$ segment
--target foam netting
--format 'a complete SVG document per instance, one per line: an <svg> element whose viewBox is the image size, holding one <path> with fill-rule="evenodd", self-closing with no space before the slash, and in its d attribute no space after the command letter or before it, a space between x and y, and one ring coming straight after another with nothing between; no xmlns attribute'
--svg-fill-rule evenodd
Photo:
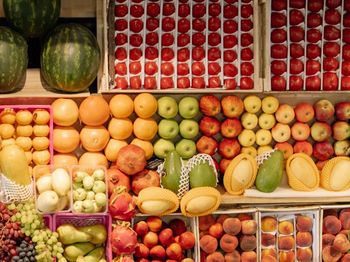
<svg viewBox="0 0 350 262"><path fill-rule="evenodd" d="M257 156L256 155L256 160L259 167L265 160L267 160L275 150L269 150L271 151L267 151L262 154L261 154Z"/></svg>
<svg viewBox="0 0 350 262"><path fill-rule="evenodd" d="M186 166L184 163L184 162L181 158L181 171L180 180L179 189L177 193L177 197L180 199L182 198L187 191L189 191L189 178ZM157 171L160 176L161 177L165 175L166 173L165 174L164 161L163 163L159 165ZM163 185L161 183L161 185L163 189Z"/></svg>
<svg viewBox="0 0 350 262"><path fill-rule="evenodd" d="M4 203L22 202L27 200L33 197L34 193L33 186L33 180L29 185L23 186L25 185L19 185L9 179L5 176L1 174L0 175L0 200Z"/></svg>

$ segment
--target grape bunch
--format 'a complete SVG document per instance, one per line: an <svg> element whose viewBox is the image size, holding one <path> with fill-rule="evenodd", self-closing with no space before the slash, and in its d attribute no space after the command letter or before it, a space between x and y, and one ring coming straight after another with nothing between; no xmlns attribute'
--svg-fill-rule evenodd
<svg viewBox="0 0 350 262"><path fill-rule="evenodd" d="M32 239L35 244L35 248L37 255L35 260L39 262L52 261L52 257L57 257L58 261L61 261L64 250L62 246L62 243L58 241L58 233L56 232L52 232L51 230L47 229L40 229L42 230L38 230L34 231L34 235L33 235Z"/></svg>
<svg viewBox="0 0 350 262"><path fill-rule="evenodd" d="M15 262L32 262L36 261L35 254L36 256L36 251L35 251L33 243L28 242L24 240L22 240L22 241L19 246L19 247L16 248L17 254L17 255L12 257L12 261Z"/></svg>

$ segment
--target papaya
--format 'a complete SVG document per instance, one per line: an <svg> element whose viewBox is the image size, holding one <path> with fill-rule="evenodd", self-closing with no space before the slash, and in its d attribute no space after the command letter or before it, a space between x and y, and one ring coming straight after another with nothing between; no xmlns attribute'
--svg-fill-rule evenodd
<svg viewBox="0 0 350 262"><path fill-rule="evenodd" d="M259 191L269 193L274 191L280 184L282 179L283 173L284 155L282 151L278 150L272 152L270 156L265 160L263 162L259 167L258 172L255 183L256 187Z"/></svg>
<svg viewBox="0 0 350 262"><path fill-rule="evenodd" d="M324 189L331 191L342 191L346 190L350 188L350 158L348 157L338 156L340 157L335 157L328 161L327 162L322 169L321 174L321 184Z"/></svg>
<svg viewBox="0 0 350 262"><path fill-rule="evenodd" d="M210 162L204 161L206 162L201 162L196 165L190 170L189 174L190 186L191 188L204 187L216 187L217 183L217 180L216 175L214 169L209 163Z"/></svg>
<svg viewBox="0 0 350 262"><path fill-rule="evenodd" d="M4 146L0 152L0 167L2 174L12 181L19 185L27 186L31 184L31 175L30 175L28 162L24 150L18 146L13 144Z"/></svg>
<svg viewBox="0 0 350 262"><path fill-rule="evenodd" d="M161 183L162 187L170 190L176 194L178 193L180 185L181 172L182 164L181 158L177 151L174 150L167 153L164 163L165 174L161 178Z"/></svg>

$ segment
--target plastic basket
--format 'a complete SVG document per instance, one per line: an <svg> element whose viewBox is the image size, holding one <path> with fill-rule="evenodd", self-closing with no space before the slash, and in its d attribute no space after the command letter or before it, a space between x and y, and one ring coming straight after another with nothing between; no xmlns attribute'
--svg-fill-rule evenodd
<svg viewBox="0 0 350 262"><path fill-rule="evenodd" d="M112 261L112 253L109 238L111 234L112 228L112 220L109 214L82 214L62 213L58 213L53 216L53 231L57 231L56 230L60 225L65 224L70 224L76 227L87 226L91 225L102 224L106 226L107 232L107 239L105 247L106 260L108 261Z"/></svg>
<svg viewBox="0 0 350 262"><path fill-rule="evenodd" d="M53 219L51 215L44 215L43 218L44 222L46 227L52 231L53 231Z"/></svg>

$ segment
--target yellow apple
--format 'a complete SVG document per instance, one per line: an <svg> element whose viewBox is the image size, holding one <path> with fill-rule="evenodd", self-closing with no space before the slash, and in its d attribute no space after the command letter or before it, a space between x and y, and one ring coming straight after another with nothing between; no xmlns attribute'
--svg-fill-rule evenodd
<svg viewBox="0 0 350 262"><path fill-rule="evenodd" d="M274 114L277 110L279 106L279 102L278 99L272 96L268 96L262 99L262 111L265 113L270 114Z"/></svg>
<svg viewBox="0 0 350 262"><path fill-rule="evenodd" d="M266 152L273 150L274 149L270 146L260 146L257 151L257 154L260 155Z"/></svg>
<svg viewBox="0 0 350 262"><path fill-rule="evenodd" d="M270 145L268 144L270 144L272 140L272 136L270 131L269 130L261 129L256 132L256 144L260 146Z"/></svg>
<svg viewBox="0 0 350 262"><path fill-rule="evenodd" d="M254 145L255 141L255 134L252 130L246 129L244 129L238 137L239 142L242 146L247 147Z"/></svg>
<svg viewBox="0 0 350 262"><path fill-rule="evenodd" d="M245 110L250 113L254 114L258 112L260 112L259 111L261 107L261 100L258 96L252 95L248 95L250 96L245 97L244 102L243 100L244 104Z"/></svg>
<svg viewBox="0 0 350 262"><path fill-rule="evenodd" d="M259 117L259 118L258 122L260 127L263 129L269 130L270 129L275 125L276 121L275 116L272 114L262 113Z"/></svg>
<svg viewBox="0 0 350 262"><path fill-rule="evenodd" d="M248 146L250 147L242 147L241 149L241 153L243 153L251 155L252 157L256 157L257 155L257 150L252 146Z"/></svg>
<svg viewBox="0 0 350 262"><path fill-rule="evenodd" d="M293 107L287 104L283 104L281 105L280 105L275 114L276 120L281 123L283 124L287 124L294 120L294 116L295 118L295 113Z"/></svg>
<svg viewBox="0 0 350 262"><path fill-rule="evenodd" d="M258 122L258 118L255 114L246 112L246 113L243 114L241 118L241 122L242 126L246 129L253 129L257 126Z"/></svg>
<svg viewBox="0 0 350 262"><path fill-rule="evenodd" d="M273 139L277 142L285 142L289 140L291 136L291 130L289 126L287 124L277 123L272 129L271 131Z"/></svg>

